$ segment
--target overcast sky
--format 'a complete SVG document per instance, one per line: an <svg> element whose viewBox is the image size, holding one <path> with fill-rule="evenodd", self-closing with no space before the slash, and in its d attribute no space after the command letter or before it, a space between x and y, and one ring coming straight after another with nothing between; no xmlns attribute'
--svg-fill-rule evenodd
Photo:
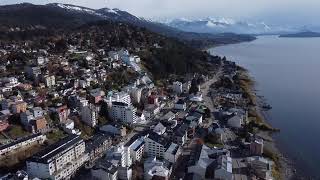
<svg viewBox="0 0 320 180"><path fill-rule="evenodd" d="M125 10L139 17L154 18L189 17L187 18L218 17L223 17L239 19L245 19L249 20L251 19L262 20L277 23L298 23L311 24L316 22L320 16L320 0L21 0L0 0L0 4L9 4L27 2L38 4L43 4L56 2L74 4L94 8L110 7Z"/></svg>

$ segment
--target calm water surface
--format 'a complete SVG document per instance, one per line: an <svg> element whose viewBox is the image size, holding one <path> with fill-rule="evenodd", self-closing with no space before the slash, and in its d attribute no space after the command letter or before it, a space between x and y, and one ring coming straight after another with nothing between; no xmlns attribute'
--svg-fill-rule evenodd
<svg viewBox="0 0 320 180"><path fill-rule="evenodd" d="M320 38L279 38L276 36L260 36L258 39L252 42L218 47L210 50L212 53L224 56L248 69L257 82L257 87L260 95L263 95L272 106L270 122L274 127L281 129L281 133L275 136L280 149L296 162L301 172L305 172L305 174L320 177Z"/></svg>

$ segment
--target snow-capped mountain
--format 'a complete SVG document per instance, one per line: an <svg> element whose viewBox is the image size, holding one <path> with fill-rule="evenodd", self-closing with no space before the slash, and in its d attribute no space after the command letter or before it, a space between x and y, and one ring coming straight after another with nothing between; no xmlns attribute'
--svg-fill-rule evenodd
<svg viewBox="0 0 320 180"><path fill-rule="evenodd" d="M127 21L138 21L141 19L125 11L121 11L121 10L115 8L113 9L108 8L94 9L79 6L68 4L54 3L46 5L49 6L56 7L64 9L68 11L71 11L79 13L90 14L102 19L116 20Z"/></svg>
<svg viewBox="0 0 320 180"><path fill-rule="evenodd" d="M281 27L268 25L263 22L255 22L237 21L232 19L222 18L209 18L193 20L182 18L181 19L177 19L162 21L164 23L172 27L185 31L189 32L208 33L226 33L228 32L242 34L268 34L286 32L291 32L293 29Z"/></svg>

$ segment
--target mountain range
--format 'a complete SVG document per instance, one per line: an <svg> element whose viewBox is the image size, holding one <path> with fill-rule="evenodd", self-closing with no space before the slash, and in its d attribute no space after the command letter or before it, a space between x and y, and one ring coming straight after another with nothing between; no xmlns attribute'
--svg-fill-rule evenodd
<svg viewBox="0 0 320 180"><path fill-rule="evenodd" d="M209 33L214 33L212 34L221 33L226 33L249 34L259 35L270 34L281 34L297 32L301 31L299 27L292 27L284 26L270 25L264 22L255 22L241 21L237 21L233 19L225 18L213 18L197 19L193 20L184 18L178 18L180 19L165 20L159 21L169 26L176 28L186 32Z"/></svg>
<svg viewBox="0 0 320 180"><path fill-rule="evenodd" d="M117 9L104 8L98 9L93 9L74 5L55 3L44 5L36 5L28 3L0 6L0 25L1 23L0 31L7 31L8 29L12 31L31 29L66 29L75 28L85 24L100 21L111 21L127 23L136 26L170 37L175 38L196 47L212 46L213 45L229 43L235 43L245 41L249 41L255 39L253 36L245 35L241 35L233 33L212 34L212 33L187 32L177 28L161 23L137 17L125 11Z"/></svg>

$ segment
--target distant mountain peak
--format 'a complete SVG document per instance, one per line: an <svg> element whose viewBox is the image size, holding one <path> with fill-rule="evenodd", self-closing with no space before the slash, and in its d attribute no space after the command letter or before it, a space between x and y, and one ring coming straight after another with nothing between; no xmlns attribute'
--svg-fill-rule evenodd
<svg viewBox="0 0 320 180"><path fill-rule="evenodd" d="M192 20L183 18L173 19L169 21L163 22L169 26L188 32L205 33L211 33L215 34L220 33L227 33L248 34L272 34L283 33L284 30L288 32L295 30L293 29L277 26L272 26L262 21L261 22L238 21L231 18L223 18L207 17L205 18Z"/></svg>

